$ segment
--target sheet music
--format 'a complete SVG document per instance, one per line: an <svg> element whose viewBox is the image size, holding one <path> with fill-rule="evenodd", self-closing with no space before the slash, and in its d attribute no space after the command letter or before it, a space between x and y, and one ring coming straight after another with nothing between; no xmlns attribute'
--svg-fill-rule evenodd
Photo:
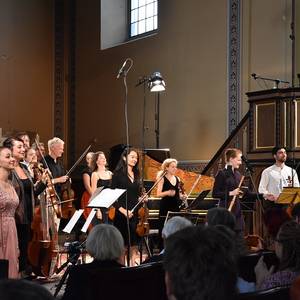
<svg viewBox="0 0 300 300"><path fill-rule="evenodd" d="M80 209L76 211L75 212L70 220L63 230L63 232L70 233L74 227L78 220L82 214L84 210L82 209Z"/></svg>
<svg viewBox="0 0 300 300"><path fill-rule="evenodd" d="M125 189L114 189L106 188L102 190L94 197L94 193L89 204L88 203L88 207L94 207L99 208L101 207L108 208L127 190Z"/></svg>
<svg viewBox="0 0 300 300"><path fill-rule="evenodd" d="M95 208L93 209L92 209L81 230L81 231L85 233L87 230L89 226L97 211Z"/></svg>

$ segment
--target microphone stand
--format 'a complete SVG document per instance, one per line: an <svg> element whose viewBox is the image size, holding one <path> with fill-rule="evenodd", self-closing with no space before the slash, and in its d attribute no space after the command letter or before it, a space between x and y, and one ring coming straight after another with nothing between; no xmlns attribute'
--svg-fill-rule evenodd
<svg viewBox="0 0 300 300"><path fill-rule="evenodd" d="M246 166L245 170L245 174L249 176L252 187L253 185L254 192L256 196L256 200L259 206L258 208L261 209L262 213L264 212L264 209L261 203L259 193L255 185L254 180L252 175L253 171L247 160L244 160L244 162Z"/></svg>
<svg viewBox="0 0 300 300"><path fill-rule="evenodd" d="M290 82L279 79L270 78L266 77L258 76L254 73L250 75L255 79L253 80L261 79L261 80L274 82L275 84L274 88L278 89L279 88L279 84L282 83L290 84L288 83Z"/></svg>
<svg viewBox="0 0 300 300"><path fill-rule="evenodd" d="M128 92L127 79L127 75L129 71L133 65L133 63L132 59L128 59L126 60L130 60L130 65L128 69L120 74L123 78L123 82L125 90L124 105L125 122L126 138L126 161L125 159L126 167L126 176L128 179L128 165L129 145L129 135L128 114ZM128 194L126 190L125 200L126 218L128 238L127 253L127 263L129 267L130 265L130 252L131 244L130 225L129 221L128 202Z"/></svg>

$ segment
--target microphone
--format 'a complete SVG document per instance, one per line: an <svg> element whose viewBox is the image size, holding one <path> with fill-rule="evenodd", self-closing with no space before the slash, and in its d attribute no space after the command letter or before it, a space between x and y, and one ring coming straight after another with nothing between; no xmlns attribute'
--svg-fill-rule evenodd
<svg viewBox="0 0 300 300"><path fill-rule="evenodd" d="M116 78L119 79L119 78L124 72L124 70L128 60L130 59L128 58L127 57L123 64L121 68L119 70Z"/></svg>
<svg viewBox="0 0 300 300"><path fill-rule="evenodd" d="M257 77L256 73L252 73L251 75L255 81L257 78Z"/></svg>
<svg viewBox="0 0 300 300"><path fill-rule="evenodd" d="M250 163L245 156L241 155L243 156L241 157L243 162L244 162L246 166L246 170L247 169L252 173L253 173L253 169L251 165L250 164Z"/></svg>

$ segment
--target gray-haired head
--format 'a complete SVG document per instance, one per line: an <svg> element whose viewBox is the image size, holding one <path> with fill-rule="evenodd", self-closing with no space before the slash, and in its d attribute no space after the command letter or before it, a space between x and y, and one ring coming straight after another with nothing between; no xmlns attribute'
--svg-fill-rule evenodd
<svg viewBox="0 0 300 300"><path fill-rule="evenodd" d="M165 239L169 237L172 234L184 228L189 226L193 226L192 222L189 220L183 217L177 216L175 216L173 217L167 221L163 228L162 233L162 237Z"/></svg>
<svg viewBox="0 0 300 300"><path fill-rule="evenodd" d="M90 255L96 260L118 260L122 256L124 249L124 242L123 238L121 234L117 228L111 225L107 224L99 224L92 229L87 238L86 244L86 248Z"/></svg>

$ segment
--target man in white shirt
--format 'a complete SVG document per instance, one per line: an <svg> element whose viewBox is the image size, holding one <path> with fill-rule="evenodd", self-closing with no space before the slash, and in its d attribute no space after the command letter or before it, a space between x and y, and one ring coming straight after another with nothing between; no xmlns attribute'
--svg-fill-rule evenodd
<svg viewBox="0 0 300 300"><path fill-rule="evenodd" d="M287 157L286 149L282 147L273 147L272 154L275 160L275 164L265 169L262 173L260 182L259 187L259 193L264 194L264 198L268 200L276 202L280 193L281 193L284 187L299 187L299 182L296 170L293 169L285 165Z"/></svg>

